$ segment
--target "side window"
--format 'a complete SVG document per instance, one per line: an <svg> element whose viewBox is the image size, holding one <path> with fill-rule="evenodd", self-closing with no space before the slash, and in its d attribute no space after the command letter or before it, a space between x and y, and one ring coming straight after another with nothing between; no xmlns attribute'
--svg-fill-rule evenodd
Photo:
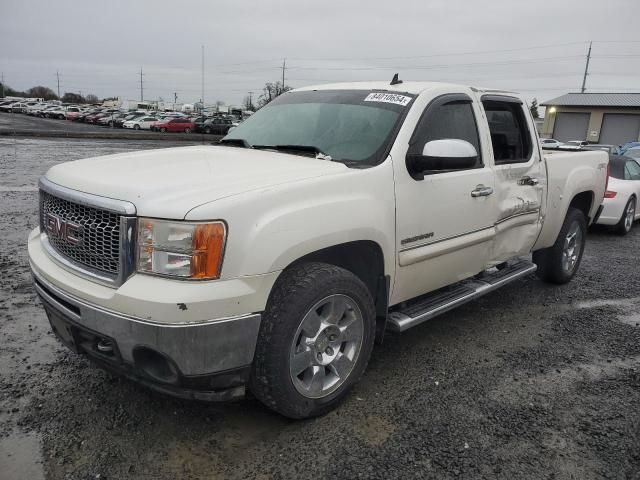
<svg viewBox="0 0 640 480"><path fill-rule="evenodd" d="M530 160L533 149L530 133L523 110L522 104L514 102L493 100L483 100L483 104L486 114L493 148L495 164L525 163Z"/></svg>
<svg viewBox="0 0 640 480"><path fill-rule="evenodd" d="M464 140L470 143L478 153L478 158L474 168L482 167L482 162L479 137L476 120L470 100L455 100L440 102L436 99L434 104L428 106L418 124L410 142L408 154L421 155L426 144L432 140L453 139Z"/></svg>
<svg viewBox="0 0 640 480"><path fill-rule="evenodd" d="M627 161L625 167L625 180L640 180L640 165L634 161Z"/></svg>

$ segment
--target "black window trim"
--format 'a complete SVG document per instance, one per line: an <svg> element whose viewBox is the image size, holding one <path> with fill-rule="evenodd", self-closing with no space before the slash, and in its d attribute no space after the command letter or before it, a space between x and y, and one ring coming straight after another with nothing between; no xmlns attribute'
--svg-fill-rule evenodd
<svg viewBox="0 0 640 480"><path fill-rule="evenodd" d="M451 103L459 103L470 104L478 138L478 150L479 164L472 168L453 169L447 170L431 171L425 172L425 175L434 175L462 171L481 169L485 167L484 159L482 153L482 139L480 133L477 116L473 108L474 99L466 93L446 93L438 96L431 100L424 109L420 117L417 122L408 144L407 153L405 156L405 164L408 172L410 172L408 164L409 151L413 145L417 142L418 131L425 117L438 107ZM409 173L415 181L419 180Z"/></svg>
<svg viewBox="0 0 640 480"><path fill-rule="evenodd" d="M529 126L529 122L527 120L527 115L524 110L524 104L522 100L516 97L505 95L486 94L481 96L481 102L483 110L487 119L487 127L490 133L490 128L486 114L484 103L486 101L500 102L520 105L520 109L524 119L531 150L528 158L517 161L497 161L495 158L495 153L493 159L494 167L499 167L509 165L525 165L534 160L535 156L535 144L532 140L532 133ZM493 144L492 146L492 152L493 150Z"/></svg>

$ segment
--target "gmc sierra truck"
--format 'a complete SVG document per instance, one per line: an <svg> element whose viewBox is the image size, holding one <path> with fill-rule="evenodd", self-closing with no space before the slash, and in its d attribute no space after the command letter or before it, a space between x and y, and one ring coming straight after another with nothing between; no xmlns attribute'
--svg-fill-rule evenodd
<svg viewBox="0 0 640 480"><path fill-rule="evenodd" d="M293 419L323 414L336 406L364 372L376 341L381 341L385 331L401 332L536 271L540 279L562 285L576 275L584 249L587 227L598 216L606 187L608 160L606 152L586 151L543 154L528 107L516 93L445 84L394 81L390 82L350 83L303 88L282 95L231 131L217 144L119 154L58 164L40 180L40 226L29 235L28 248L35 286L55 333L65 345L107 368L167 394L201 400L227 400L243 396L246 387L267 406Z"/></svg>

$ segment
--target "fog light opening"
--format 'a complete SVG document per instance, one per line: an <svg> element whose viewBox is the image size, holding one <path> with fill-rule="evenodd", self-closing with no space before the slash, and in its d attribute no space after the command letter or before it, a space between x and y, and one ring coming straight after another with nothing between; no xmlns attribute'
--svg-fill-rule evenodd
<svg viewBox="0 0 640 480"><path fill-rule="evenodd" d="M136 347L133 351L133 357L136 368L154 380L162 383L177 384L179 380L179 372L173 361L161 353L147 347Z"/></svg>

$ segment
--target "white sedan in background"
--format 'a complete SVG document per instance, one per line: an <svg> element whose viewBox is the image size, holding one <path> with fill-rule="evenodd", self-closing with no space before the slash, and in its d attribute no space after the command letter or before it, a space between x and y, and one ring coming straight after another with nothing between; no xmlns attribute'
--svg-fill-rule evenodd
<svg viewBox="0 0 640 480"><path fill-rule="evenodd" d="M541 144L543 149L558 149L559 147L563 145L563 143L555 139L547 138L543 138L545 139L541 139Z"/></svg>
<svg viewBox="0 0 640 480"><path fill-rule="evenodd" d="M625 236L631 229L635 220L640 219L640 214L637 207L640 196L640 164L631 157L611 155L609 166L609 179L603 202L603 209L597 221L597 224L613 226L616 232Z"/></svg>
<svg viewBox="0 0 640 480"><path fill-rule="evenodd" d="M155 117L146 116L146 117L137 118L132 120L127 121L123 123L123 127L125 128L138 130L142 129L145 130L149 130L152 123L154 123L159 120Z"/></svg>

